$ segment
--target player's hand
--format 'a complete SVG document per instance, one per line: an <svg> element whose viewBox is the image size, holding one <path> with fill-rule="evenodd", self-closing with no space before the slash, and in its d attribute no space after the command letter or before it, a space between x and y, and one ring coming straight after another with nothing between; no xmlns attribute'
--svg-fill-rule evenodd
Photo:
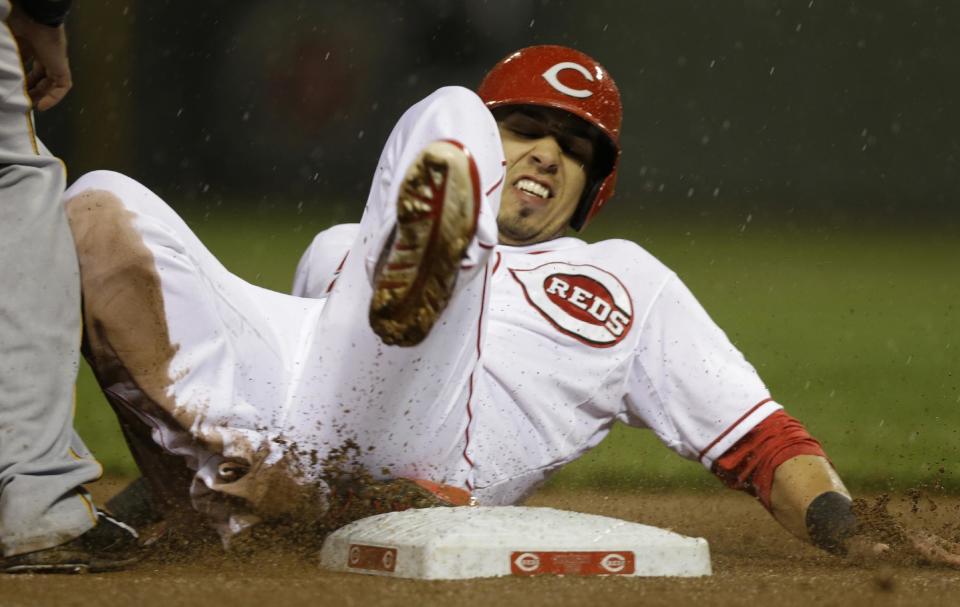
<svg viewBox="0 0 960 607"><path fill-rule="evenodd" d="M922 561L935 565L943 565L960 569L960 543L951 541L934 534L921 530L904 530L903 541L893 545L877 541L862 535L849 538L845 543L847 557L855 562L868 563L895 562L908 563Z"/></svg>
<svg viewBox="0 0 960 607"><path fill-rule="evenodd" d="M907 531L907 535L914 551L920 556L931 563L947 565L955 568L960 569L960 543L948 540L939 536L925 531Z"/></svg>
<svg viewBox="0 0 960 607"><path fill-rule="evenodd" d="M67 53L66 33L63 26L52 27L36 22L14 5L7 22L19 45L25 69L29 69L27 76L27 91L36 109L43 111L53 107L62 100L72 86L72 78Z"/></svg>

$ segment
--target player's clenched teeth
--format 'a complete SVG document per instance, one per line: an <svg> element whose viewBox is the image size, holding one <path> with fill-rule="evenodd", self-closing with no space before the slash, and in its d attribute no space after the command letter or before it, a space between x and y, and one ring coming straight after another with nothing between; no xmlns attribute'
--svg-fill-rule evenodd
<svg viewBox="0 0 960 607"><path fill-rule="evenodd" d="M513 186L522 191L539 197L544 199L552 197L552 191L548 187L529 178L520 178Z"/></svg>

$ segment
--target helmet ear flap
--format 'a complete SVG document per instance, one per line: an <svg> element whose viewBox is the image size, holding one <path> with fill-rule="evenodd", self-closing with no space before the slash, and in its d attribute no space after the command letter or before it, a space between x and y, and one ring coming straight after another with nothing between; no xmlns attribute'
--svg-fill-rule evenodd
<svg viewBox="0 0 960 607"><path fill-rule="evenodd" d="M589 183L576 209L571 217L569 224L570 228L578 232L582 230L586 225L589 217L593 208L593 203L602 185L602 181L595 180L591 183Z"/></svg>
<svg viewBox="0 0 960 607"><path fill-rule="evenodd" d="M614 193L620 150L601 138L598 142L596 157L578 206L570 219L569 226L576 231L581 231L600 210L606 202Z"/></svg>

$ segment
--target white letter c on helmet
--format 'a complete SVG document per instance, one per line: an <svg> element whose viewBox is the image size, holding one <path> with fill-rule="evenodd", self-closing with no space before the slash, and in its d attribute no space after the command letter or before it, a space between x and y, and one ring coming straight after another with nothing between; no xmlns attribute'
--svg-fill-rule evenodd
<svg viewBox="0 0 960 607"><path fill-rule="evenodd" d="M569 96L579 98L586 98L593 95L592 91L585 89L574 89L567 86L560 82L557 75L562 71L568 69L572 69L578 72L591 83L595 80L589 70L580 64L573 62L561 62L547 69L542 75L549 84L558 91Z"/></svg>

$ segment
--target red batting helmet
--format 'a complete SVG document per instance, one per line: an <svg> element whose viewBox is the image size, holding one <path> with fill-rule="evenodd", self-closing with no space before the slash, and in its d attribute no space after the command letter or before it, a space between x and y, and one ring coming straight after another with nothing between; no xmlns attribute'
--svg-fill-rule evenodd
<svg viewBox="0 0 960 607"><path fill-rule="evenodd" d="M582 229L613 194L620 152L619 137L622 115L622 106L618 89L610 74L596 61L584 53L562 46L544 45L524 48L506 57L490 70L479 87L478 94L490 110L513 105L543 106L564 110L594 126L601 134L601 143L606 149L598 156L599 160L590 172L583 196L569 223L576 230Z"/></svg>

